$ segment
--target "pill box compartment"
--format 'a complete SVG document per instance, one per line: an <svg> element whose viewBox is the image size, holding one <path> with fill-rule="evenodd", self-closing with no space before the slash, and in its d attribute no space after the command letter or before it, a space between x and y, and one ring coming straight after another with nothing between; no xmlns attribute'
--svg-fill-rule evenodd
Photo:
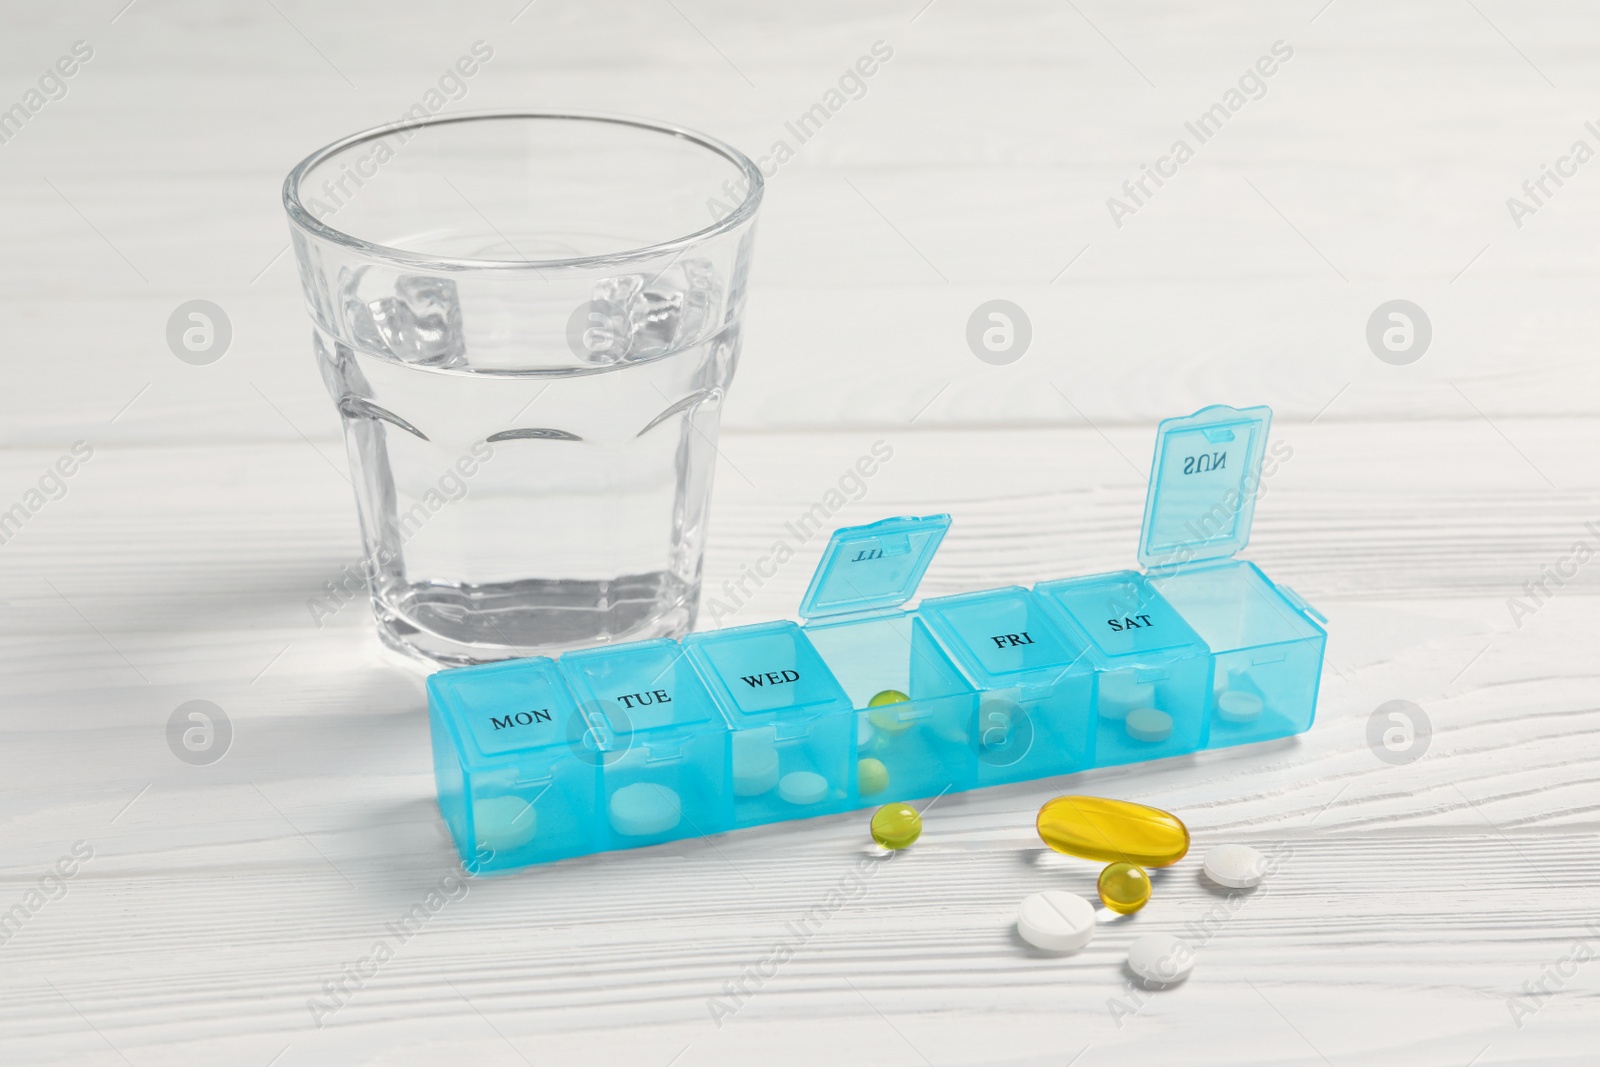
<svg viewBox="0 0 1600 1067"><path fill-rule="evenodd" d="M440 808L464 865L471 873L488 873L589 853L604 847L596 820L600 762L586 723L551 660L539 658L445 671L432 675L427 681L436 783Z"/></svg>
<svg viewBox="0 0 1600 1067"><path fill-rule="evenodd" d="M924 600L917 610L980 694L975 727L968 733L974 740L978 785L1000 784L1074 772L1093 766L1096 720L1093 704L1094 669L1082 645L1051 620L1038 596L1020 586Z"/></svg>
<svg viewBox="0 0 1600 1067"><path fill-rule="evenodd" d="M1282 737L1308 729L1313 716L1326 638L1317 612L1286 587L1277 586L1253 564L1233 558L1249 543L1254 507L1264 478L1276 471L1277 455L1267 453L1271 409L1213 406L1186 417L1164 420L1158 428L1139 554L1153 586L1184 616L1215 657L1207 744L1214 747Z"/></svg>
<svg viewBox="0 0 1600 1067"><path fill-rule="evenodd" d="M680 643L664 638L564 654L559 665L598 739L600 795L598 820L608 848L626 848L722 832L732 826L732 794L729 786L730 740L727 725Z"/></svg>
<svg viewBox="0 0 1600 1067"><path fill-rule="evenodd" d="M441 672L427 680L439 805L466 867L476 873L967 788L1285 736L1311 726L1326 638L1320 613L1236 554L1246 543L1262 477L1270 411L1213 407L1160 425L1139 554L1143 569L928 600L913 612L905 609L949 525L949 516L889 520L835 532L800 609L806 624L774 623L566 654Z"/></svg>
<svg viewBox="0 0 1600 1067"><path fill-rule="evenodd" d="M1208 648L1172 606L1136 571L1121 572L1041 583L1034 588L1051 618L1084 646L1096 670L1094 704L1096 715L1095 764L1103 766L1189 753L1205 745L1212 659Z"/></svg>
<svg viewBox="0 0 1600 1067"><path fill-rule="evenodd" d="M1286 737L1309 729L1313 719L1326 637L1313 612L1293 592L1271 582L1255 565L1247 561L1228 561L1214 566L1188 569L1151 581L1190 623L1214 653L1213 698L1208 745L1215 747Z"/></svg>
<svg viewBox="0 0 1600 1067"><path fill-rule="evenodd" d="M842 811L855 806L855 717L851 703L800 627L791 622L776 622L689 635L683 643L731 730L730 781L734 826L742 827Z"/></svg>
<svg viewBox="0 0 1600 1067"><path fill-rule="evenodd" d="M856 710L857 773L863 803L937 795L945 790L970 788L976 782L976 692L916 613L901 609L912 596L951 522L948 515L918 518L897 518L835 531L800 608L806 634Z"/></svg>
<svg viewBox="0 0 1600 1067"><path fill-rule="evenodd" d="M906 614L895 617L806 627L814 644L856 707L857 774L868 783L860 796L862 803L933 796L945 791L971 788L976 779L975 747L971 735L978 705L977 696L919 618ZM872 697L892 690L909 696L909 701L871 706ZM866 760L875 760L883 769L881 773Z"/></svg>

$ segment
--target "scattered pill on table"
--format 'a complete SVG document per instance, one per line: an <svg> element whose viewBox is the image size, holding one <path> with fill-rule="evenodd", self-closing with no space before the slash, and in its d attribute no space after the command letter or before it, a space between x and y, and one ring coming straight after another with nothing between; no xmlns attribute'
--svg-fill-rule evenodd
<svg viewBox="0 0 1600 1067"><path fill-rule="evenodd" d="M873 815L870 825L872 837L882 847L894 852L908 847L918 839L922 830L922 821L919 813L909 805L901 803L892 803L879 808Z"/></svg>
<svg viewBox="0 0 1600 1067"><path fill-rule="evenodd" d="M1147 742L1158 742L1168 739L1172 732L1172 719L1168 714L1157 709L1144 707L1129 711L1124 721L1127 733L1136 740Z"/></svg>
<svg viewBox="0 0 1600 1067"><path fill-rule="evenodd" d="M1203 873L1212 881L1226 888L1245 889L1257 887L1265 877L1267 864L1265 855L1250 846L1239 844L1225 844L1211 848L1206 854L1202 864Z"/></svg>
<svg viewBox="0 0 1600 1067"><path fill-rule="evenodd" d="M1130 862L1146 868L1171 866L1187 854L1190 838L1187 828L1176 816L1162 810L1131 802L1091 796L1069 795L1055 798L1042 806L1036 819L1036 829L1044 843L1055 851L1099 862Z"/></svg>
<svg viewBox="0 0 1600 1067"><path fill-rule="evenodd" d="M1141 866L1126 862L1116 862L1105 867L1098 878L1097 887L1100 898L1107 908L1120 914L1131 914L1141 910L1150 899L1152 888L1149 876Z"/></svg>
<svg viewBox="0 0 1600 1067"><path fill-rule="evenodd" d="M858 760L858 789L861 796L873 796L886 791L890 783L889 771L883 762L874 758L868 757Z"/></svg>
<svg viewBox="0 0 1600 1067"><path fill-rule="evenodd" d="M1096 923L1094 909L1084 898L1063 890L1048 890L1027 896L1020 904L1017 913L1017 929L1020 936L1031 945L1042 950L1060 953L1077 951L1087 945L1093 937Z"/></svg>
<svg viewBox="0 0 1600 1067"><path fill-rule="evenodd" d="M1129 947L1127 961L1129 969L1148 985L1166 986L1180 982L1189 976L1194 966L1194 952L1188 944L1175 936L1164 934L1150 934L1136 939Z"/></svg>
<svg viewBox="0 0 1600 1067"><path fill-rule="evenodd" d="M651 782L639 782L620 788L613 793L608 806L611 825L616 832L628 836L647 836L666 832L677 826L681 818L681 805L679 795L669 787Z"/></svg>
<svg viewBox="0 0 1600 1067"><path fill-rule="evenodd" d="M1245 724L1253 722L1259 718L1262 713L1264 705L1262 699L1254 693L1237 690L1224 690L1217 698L1217 709L1219 717L1228 722L1238 724Z"/></svg>
<svg viewBox="0 0 1600 1067"><path fill-rule="evenodd" d="M804 806L814 804L823 800L829 795L830 789L828 781L823 775L809 771L795 771L784 775L778 785L779 796L787 803Z"/></svg>

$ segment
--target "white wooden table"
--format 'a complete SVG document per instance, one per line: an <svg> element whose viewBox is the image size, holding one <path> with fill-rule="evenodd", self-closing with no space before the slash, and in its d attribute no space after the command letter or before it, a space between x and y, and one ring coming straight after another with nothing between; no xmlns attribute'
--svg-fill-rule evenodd
<svg viewBox="0 0 1600 1067"><path fill-rule="evenodd" d="M528 1063L1154 1064L1593 1063L1600 1015L1600 703L1594 698L1598 528L1596 298L1600 165L1560 165L1596 112L1600 16L1580 3L1295 4L1005 4L560 3L326 5L111 2L7 9L0 37L0 106L10 107L81 40L94 54L0 146L0 295L7 323L0 411L0 510L25 506L0 546L1 618L0 1062L165 1065ZM277 196L282 173L312 147L402 113L479 39L495 53L451 108L520 106L637 112L702 127L758 154L879 40L894 56L770 182L750 300L744 364L727 414L706 582L716 591L878 439L895 454L836 522L948 509L957 521L922 590L927 595L1111 569L1132 563L1154 421L1213 402L1270 403L1293 457L1267 486L1248 555L1329 615L1328 660L1315 728L1290 741L942 798L921 841L857 886L845 880L868 840L859 814L581 860L460 887L432 788L420 673L381 650L359 604L317 627L305 603L359 551L336 418L315 375ZM1011 927L1018 899L1048 886L1092 896L1097 867L1044 852L1031 826L1040 803L1063 791L1124 795L1180 812L1196 836L1193 857L1161 878L1152 905L1066 960L1030 953ZM1118 228L1106 206L1279 40L1293 57ZM1148 930L1184 934L1200 944L1194 977L1173 991L1132 992L1121 968L1127 942ZM163 335L172 308L197 297L223 306L234 328L227 356L207 367L175 360ZM1223 840L1279 850L1282 868L1260 891L1232 899L1198 880L1198 856ZM1034 341L1013 366L980 363L964 341L972 309L1000 297L1026 309ZM1426 309L1433 344L1408 367L1380 362L1364 338L1370 312L1397 297ZM189 699L221 706L234 734L222 761L190 767L167 748L168 716ZM1434 729L1420 760L1386 763L1367 740L1373 710L1393 698L1419 703ZM740 623L790 615L821 547L813 544L739 611ZM1547 164L1574 170L1517 223L1506 203ZM393 924L440 889L417 933L398 937ZM828 918L800 944L786 925L819 906ZM72 477L31 490L81 440Z"/></svg>

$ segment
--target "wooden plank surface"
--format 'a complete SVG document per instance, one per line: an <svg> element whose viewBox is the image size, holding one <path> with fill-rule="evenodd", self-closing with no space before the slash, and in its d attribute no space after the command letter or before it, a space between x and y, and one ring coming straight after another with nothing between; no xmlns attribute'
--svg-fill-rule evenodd
<svg viewBox="0 0 1600 1067"><path fill-rule="evenodd" d="M27 913L0 946L0 1062L33 1064L675 1063L1052 1064L1590 1063L1600 1016L1600 787L1595 621L1600 565L1584 562L1528 615L1510 605L1583 545L1596 552L1595 169L1584 166L1517 227L1504 201L1590 132L1600 19L1582 4L1067 4L536 3L311 5L118 2L8 9L0 39L0 105L9 106L79 39L96 53L0 152L0 291L9 325L0 416L0 511L21 500L78 440L93 454L0 545L1 907ZM714 596L877 440L894 452L836 523L947 509L957 520L921 591L928 596L1131 565L1155 420L1214 402L1271 403L1292 457L1267 484L1248 555L1329 615L1330 640L1316 727L1294 740L940 798L915 849L866 865L864 818L844 815L460 884L434 803L419 670L380 649L360 603L318 624L306 603L359 552L337 421L312 366L276 188L293 161L336 135L397 116L477 39L496 51L456 108L524 106L646 113L703 127L757 153L878 39L895 57L770 184L742 365L726 417L705 582ZM1031 824L1039 804L1062 791L1114 793L1179 811L1196 834L1194 858L1160 878L1154 903L1066 960L1032 954L1011 929L1016 901L1048 886L1092 895L1096 867L1043 852ZM1266 89L1120 229L1104 203L1279 39L1296 50ZM221 303L236 331L228 356L207 368L174 360L162 335L172 308L196 296ZM1131 990L1120 963L1132 937L1159 929L1199 943L1195 977L1157 995ZM1012 367L981 364L965 346L967 316L993 297L1020 303L1034 324L1033 348ZM1364 339L1371 310L1400 296L1428 310L1434 347L1410 367L1379 362ZM214 701L233 725L229 754L205 768L180 763L166 746L167 718L187 700ZM1230 898L1198 880L1197 857L1224 840L1276 850L1280 869L1260 891ZM1393 766L1369 746L1368 719L1393 698L1419 703L1434 726L1425 756ZM821 547L812 543L723 622L790 616ZM429 917L406 937L393 925L420 903ZM791 924L809 912L823 920L798 942Z"/></svg>

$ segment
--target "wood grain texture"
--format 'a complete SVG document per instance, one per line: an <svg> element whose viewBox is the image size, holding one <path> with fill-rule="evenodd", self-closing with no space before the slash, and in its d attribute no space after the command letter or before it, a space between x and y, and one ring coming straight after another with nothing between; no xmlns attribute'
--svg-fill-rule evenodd
<svg viewBox="0 0 1600 1067"><path fill-rule="evenodd" d="M1589 1064L1600 1011L1600 708L1594 640L1600 564L1586 563L1522 618L1507 603L1596 536L1596 176L1587 166L1517 228L1504 200L1589 133L1600 19L1582 4L1144 4L633 3L263 4L119 3L8 9L0 39L0 105L10 105L76 39L96 55L0 153L0 287L8 324L0 418L0 512L81 439L94 455L0 547L1 907L28 913L0 946L0 1062L26 1064L680 1064ZM359 551L337 422L313 370L276 190L286 168L317 144L399 114L478 38L496 51L457 108L518 106L648 113L708 129L758 153L877 39L896 56L769 185L741 368L726 415L706 576L709 597L737 578L877 440L894 452L835 522L949 510L956 522L921 591L933 595L1124 567L1134 562L1154 420L1218 401L1274 405L1274 436L1294 450L1266 486L1247 555L1330 616L1318 723L1298 739L939 798L914 849L871 862L859 814L562 863L460 887L433 795L420 672L379 648L364 604L317 623L306 602ZM1179 811L1196 835L1191 859L1159 877L1153 904L1066 960L1034 955L1011 928L1016 901L1049 886L1092 896L1096 867L1043 852L1031 824L1038 805L1065 790L1117 794ZM1280 38L1296 50L1267 88L1120 229L1104 202ZM208 368L173 360L162 335L172 307L195 296L218 301L233 319L234 348ZM1371 309L1394 296L1417 300L1433 318L1434 348L1409 368L1379 363L1363 340ZM1127 988L1125 945L1143 931L1179 932L1200 945L1193 979L1153 996ZM963 340L971 309L996 296L1022 304L1035 327L1030 354L1009 368L978 363ZM164 739L172 709L193 698L217 702L236 731L226 759L206 768L179 763ZM1276 851L1279 871L1253 894L1219 895L1196 875L1204 848L1228 840ZM1368 747L1369 716L1397 697L1420 703L1435 729L1422 760L1393 767ZM791 615L822 545L811 542L724 623ZM76 844L93 853L64 884L41 880ZM438 908L408 937L394 927L433 891Z"/></svg>
<svg viewBox="0 0 1600 1067"><path fill-rule="evenodd" d="M1592 698L1594 582L1585 573L1516 630L1504 600L1566 546L1596 503L1594 479L1552 464L1573 499L1528 506L1530 474L1518 454L1471 423L1425 426L1479 473L1426 486L1384 456L1410 439L1405 428L1321 424L1279 429L1296 454L1261 504L1252 556L1329 613L1331 639L1317 726L1297 740L941 798L916 849L874 868L858 894L849 878L866 838L858 815L578 861L473 884L402 944L386 930L452 872L452 853L434 807L419 675L380 650L359 604L316 629L303 602L354 550L346 488L304 444L185 448L109 447L83 468L84 482L3 549L14 574L5 640L9 852L0 884L14 901L77 839L96 850L80 875L4 946L6 1039L26 1062L111 1061L87 1019L134 1062L267 1059L289 1045L284 1062L420 1062L462 1047L494 1060L587 1058L718 1063L837 1055L846 1062L1060 1062L1090 1045L1083 1063L1130 1045L1159 1062L1192 1054L1195 1039L1217 1041L1217 1062L1460 1062L1562 1057L1592 1028L1593 975L1582 968L1516 1028L1509 1000L1566 958L1592 913L1600 709ZM893 457L838 521L949 506L957 523L923 591L933 594L1122 565L1131 559L1143 486L1115 449L1140 458L1137 432L900 432ZM1096 868L1043 853L1030 825L1038 804L1062 791L1114 792L1181 811L1196 835L1195 858L1161 878L1155 903L1134 923L1110 924L1086 953L1063 962L1032 956L1010 932L1010 910L1024 893L1054 885L1091 893ZM728 433L708 580L715 588L812 502L875 437ZM1192 982L1140 1005L1123 986L1119 952L1138 930L1210 931ZM237 729L232 752L212 768L172 760L162 730L172 707L195 697L217 701ZM1280 873L1236 906L1197 880L1197 857L1224 839L1282 850ZM1438 731L1421 763L1390 767L1368 750L1367 716L1394 696L1421 702ZM851 895L746 1002L723 991L792 938L786 928L839 888ZM309 1002L385 938L394 956L317 1029ZM820 544L762 588L738 622L789 614ZM1506 426L1535 452L1551 451L1573 428L1557 420ZM1452 528L1472 499L1527 517L1514 532L1490 515ZM146 520L129 522L151 484L179 485ZM223 488L253 470L250 508L231 505ZM33 471L50 455L10 456L7 473ZM1052 458L1041 466L997 462L1015 454ZM1261 1028L1248 1048L1233 1040L1241 1027ZM712 1004L740 1006L717 1027Z"/></svg>

